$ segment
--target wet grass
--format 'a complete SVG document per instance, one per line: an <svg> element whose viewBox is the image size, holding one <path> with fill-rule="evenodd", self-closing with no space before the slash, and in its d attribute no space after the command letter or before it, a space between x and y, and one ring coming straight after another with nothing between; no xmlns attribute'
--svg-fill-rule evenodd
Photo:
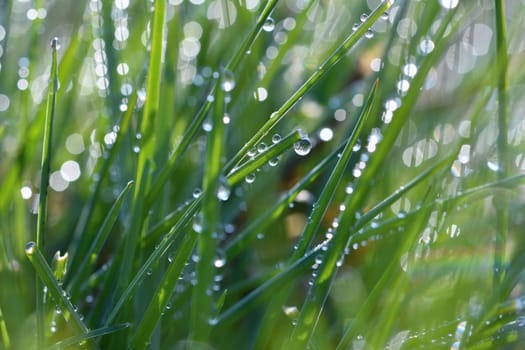
<svg viewBox="0 0 525 350"><path fill-rule="evenodd" d="M82 1L67 5L7 1L0 12L0 142L3 153L0 163L0 349L108 349L334 349L486 349L524 346L523 246L525 159L522 91L525 75L519 63L525 53L518 14L525 13L524 5L485 0L477 2L346 1L190 2L156 0L140 3Z"/></svg>

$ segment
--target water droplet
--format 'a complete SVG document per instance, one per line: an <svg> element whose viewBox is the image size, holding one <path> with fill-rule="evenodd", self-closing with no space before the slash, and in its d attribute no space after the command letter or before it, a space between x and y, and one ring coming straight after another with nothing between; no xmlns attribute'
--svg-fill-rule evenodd
<svg viewBox="0 0 525 350"><path fill-rule="evenodd" d="M201 196L202 192L203 191L199 188L196 188L193 193L192 196L193 194L193 198L197 199L198 198Z"/></svg>
<svg viewBox="0 0 525 350"><path fill-rule="evenodd" d="M208 319L208 323L210 326L214 326L218 324L218 319L216 318L210 318Z"/></svg>
<svg viewBox="0 0 525 350"><path fill-rule="evenodd" d="M273 18L269 17L265 20L265 22L262 27L264 31L268 32L272 32L275 28L275 22Z"/></svg>
<svg viewBox="0 0 525 350"><path fill-rule="evenodd" d="M227 178L221 177L219 181L220 181L216 194L218 199L222 201L227 201L229 198L231 193L231 189L226 179Z"/></svg>
<svg viewBox="0 0 525 350"><path fill-rule="evenodd" d="M233 73L229 70L225 69L222 73L221 87L223 91L228 92L232 91L234 89L235 85L235 81Z"/></svg>
<svg viewBox="0 0 525 350"><path fill-rule="evenodd" d="M202 215L203 214L199 213L194 216L194 217L192 225L193 230L197 233L201 233L203 228L203 222Z"/></svg>
<svg viewBox="0 0 525 350"><path fill-rule="evenodd" d="M206 132L208 132L212 131L213 127L213 126L210 120L208 119L204 121L202 125L202 129Z"/></svg>
<svg viewBox="0 0 525 350"><path fill-rule="evenodd" d="M360 24L358 23L354 23L352 26L352 31L355 31L353 32L357 31L358 27L359 29Z"/></svg>
<svg viewBox="0 0 525 350"><path fill-rule="evenodd" d="M423 55L427 55L431 53L434 50L435 46L434 42L432 40L428 39L423 39L418 46L418 52Z"/></svg>
<svg viewBox="0 0 525 350"><path fill-rule="evenodd" d="M374 34L374 31L370 28L366 31L365 36L365 38L369 39L373 38Z"/></svg>
<svg viewBox="0 0 525 350"><path fill-rule="evenodd" d="M448 9L452 9L458 6L459 2L459 0L439 0L440 5L444 8L448 10Z"/></svg>
<svg viewBox="0 0 525 350"><path fill-rule="evenodd" d="M58 38L59 37L53 37L50 42L50 45L52 49L57 51L60 50L61 46L60 42Z"/></svg>
<svg viewBox="0 0 525 350"><path fill-rule="evenodd" d="M257 239L259 239L260 240L264 238L264 233L259 233L256 235Z"/></svg>
<svg viewBox="0 0 525 350"><path fill-rule="evenodd" d="M255 157L255 156L257 153L257 149L254 147L252 148L251 149L247 151L247 156L251 158Z"/></svg>
<svg viewBox="0 0 525 350"><path fill-rule="evenodd" d="M279 162L279 158L277 157L275 158L274 158L268 161L269 166L273 167L277 166Z"/></svg>
<svg viewBox="0 0 525 350"><path fill-rule="evenodd" d="M366 13L364 13L360 15L360 20L361 22L365 22L367 20L368 16Z"/></svg>
<svg viewBox="0 0 525 350"><path fill-rule="evenodd" d="M215 259L213 263L216 268L221 268L225 266L226 264L226 259L223 253L218 252L218 254Z"/></svg>
<svg viewBox="0 0 525 350"><path fill-rule="evenodd" d="M311 141L307 138L302 138L294 143L293 147L296 154L300 156L305 156L309 154L312 148L312 146Z"/></svg>
<svg viewBox="0 0 525 350"><path fill-rule="evenodd" d="M255 181L256 177L255 173L252 173L248 174L245 178L245 182L249 184L253 183Z"/></svg>
<svg viewBox="0 0 525 350"><path fill-rule="evenodd" d="M280 142L281 140L281 136L278 134L274 134L272 137L272 143L275 144Z"/></svg>
<svg viewBox="0 0 525 350"><path fill-rule="evenodd" d="M57 331L57 327L56 322L55 320L52 320L50 325L50 329L51 333L55 333Z"/></svg>
<svg viewBox="0 0 525 350"><path fill-rule="evenodd" d="M36 249L36 243L32 241L29 241L25 246L25 253L29 255L35 254L34 253Z"/></svg>
<svg viewBox="0 0 525 350"><path fill-rule="evenodd" d="M263 142L261 142L257 147L257 151L260 153L262 153L266 151L267 149L267 145Z"/></svg>

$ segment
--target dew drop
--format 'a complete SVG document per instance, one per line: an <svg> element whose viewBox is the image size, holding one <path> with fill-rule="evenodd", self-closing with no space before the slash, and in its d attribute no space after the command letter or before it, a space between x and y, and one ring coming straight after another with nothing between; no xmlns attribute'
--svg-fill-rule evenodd
<svg viewBox="0 0 525 350"><path fill-rule="evenodd" d="M277 157L275 158L274 158L268 161L269 166L273 167L277 166L279 162L279 158Z"/></svg>
<svg viewBox="0 0 525 350"><path fill-rule="evenodd" d="M219 255L215 258L213 263L216 268L221 268L225 266L226 264L226 259L224 256L224 254L217 254Z"/></svg>
<svg viewBox="0 0 525 350"><path fill-rule="evenodd" d="M230 92L234 89L235 85L235 81L233 73L229 70L225 69L222 74L221 86L222 90L226 92Z"/></svg>
<svg viewBox="0 0 525 350"><path fill-rule="evenodd" d="M367 20L368 16L366 13L364 13L360 15L360 20L361 22L365 22Z"/></svg>
<svg viewBox="0 0 525 350"><path fill-rule="evenodd" d="M296 154L300 156L305 156L309 154L312 148L312 146L311 141L307 138L302 138L294 143L293 147Z"/></svg>
<svg viewBox="0 0 525 350"><path fill-rule="evenodd" d="M352 26L352 31L355 31L353 32L357 31L358 27L359 29L359 23L354 23Z"/></svg>
<svg viewBox="0 0 525 350"><path fill-rule="evenodd" d="M194 216L194 217L192 225L193 230L197 233L201 233L203 229L202 215L203 214L199 213Z"/></svg>
<svg viewBox="0 0 525 350"><path fill-rule="evenodd" d="M260 153L262 153L266 151L267 149L267 145L263 142L261 142L257 147L257 151Z"/></svg>
<svg viewBox="0 0 525 350"><path fill-rule="evenodd" d="M202 192L203 191L199 188L196 188L193 193L192 196L193 194L193 198L197 199L198 198L201 196Z"/></svg>
<svg viewBox="0 0 525 350"><path fill-rule="evenodd" d="M272 143L275 144L280 142L281 140L281 136L278 134L274 134L272 137Z"/></svg>
<svg viewBox="0 0 525 350"><path fill-rule="evenodd" d="M31 255L35 253L36 249L36 243L32 241L29 241L25 246L25 253L29 255Z"/></svg>
<svg viewBox="0 0 525 350"><path fill-rule="evenodd" d="M60 50L61 46L60 42L58 38L59 37L53 37L50 42L50 45L52 49L56 51Z"/></svg>
<svg viewBox="0 0 525 350"><path fill-rule="evenodd" d="M434 42L432 40L428 39L423 39L418 46L418 50L420 54L424 55L428 55L429 54L434 50L435 46Z"/></svg>
<svg viewBox="0 0 525 350"><path fill-rule="evenodd" d="M374 31L372 29L368 29L365 34L365 38L369 39L373 38L374 34Z"/></svg>
<svg viewBox="0 0 525 350"><path fill-rule="evenodd" d="M268 32L272 32L275 28L275 22L273 18L269 17L268 17L262 27L264 31Z"/></svg>
<svg viewBox="0 0 525 350"><path fill-rule="evenodd" d="M222 201L227 201L229 198L231 193L231 189L228 183L227 182L226 178L222 177L221 176L219 185L217 189L217 193L216 194L218 199Z"/></svg>
<svg viewBox="0 0 525 350"><path fill-rule="evenodd" d="M447 10L452 9L458 6L459 2L459 0L439 0L440 5Z"/></svg>
<svg viewBox="0 0 525 350"><path fill-rule="evenodd" d="M258 233L256 236L256 237L258 240L262 240L264 237L264 233Z"/></svg>
<svg viewBox="0 0 525 350"><path fill-rule="evenodd" d="M248 174L245 178L245 182L249 184L253 183L255 181L256 177L255 173L252 173Z"/></svg>

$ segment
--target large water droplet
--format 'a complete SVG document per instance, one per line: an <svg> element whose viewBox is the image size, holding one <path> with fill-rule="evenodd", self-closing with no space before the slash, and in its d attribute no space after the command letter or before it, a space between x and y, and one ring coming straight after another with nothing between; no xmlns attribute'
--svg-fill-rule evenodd
<svg viewBox="0 0 525 350"><path fill-rule="evenodd" d="M270 32L274 30L275 28L275 22L273 18L269 17L268 17L265 22L263 26L263 30L267 32Z"/></svg>
<svg viewBox="0 0 525 350"><path fill-rule="evenodd" d="M302 138L294 143L293 147L296 154L300 156L305 156L309 154L312 148L312 146L311 141L307 138Z"/></svg>

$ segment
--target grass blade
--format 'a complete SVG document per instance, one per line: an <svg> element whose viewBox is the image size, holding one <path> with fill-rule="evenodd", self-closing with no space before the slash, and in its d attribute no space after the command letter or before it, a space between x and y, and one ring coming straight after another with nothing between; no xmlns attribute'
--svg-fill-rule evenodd
<svg viewBox="0 0 525 350"><path fill-rule="evenodd" d="M78 313L65 292L57 282L51 269L35 242L29 242L26 244L25 251L26 255L35 269L38 276L47 288L47 291L51 296L56 304L62 311L62 313L66 321L72 320L71 325L77 332L85 334L89 332L87 327L82 320L82 316Z"/></svg>
<svg viewBox="0 0 525 350"><path fill-rule="evenodd" d="M53 127L55 115L56 103L56 96L58 89L58 72L57 51L59 47L59 43L58 38L53 38L51 42L52 56L50 74L50 80L51 86L49 86L46 110L41 165L41 175L40 190L37 219L36 238L36 244L39 249L44 249L45 239L45 233L47 218L47 209L48 191L51 161L52 149ZM36 284L37 332L36 331L38 347L45 345L45 314L43 302L43 290L42 285L37 276Z"/></svg>
<svg viewBox="0 0 525 350"><path fill-rule="evenodd" d="M120 208L126 195L133 186L134 182L130 181L121 192L106 216L102 225L94 238L90 247L85 253L85 259L78 265L71 265L74 266L78 266L74 275L71 281L71 289L70 293L72 298L75 299L78 294L82 281L86 280L87 275L95 262L115 223L118 217Z"/></svg>

